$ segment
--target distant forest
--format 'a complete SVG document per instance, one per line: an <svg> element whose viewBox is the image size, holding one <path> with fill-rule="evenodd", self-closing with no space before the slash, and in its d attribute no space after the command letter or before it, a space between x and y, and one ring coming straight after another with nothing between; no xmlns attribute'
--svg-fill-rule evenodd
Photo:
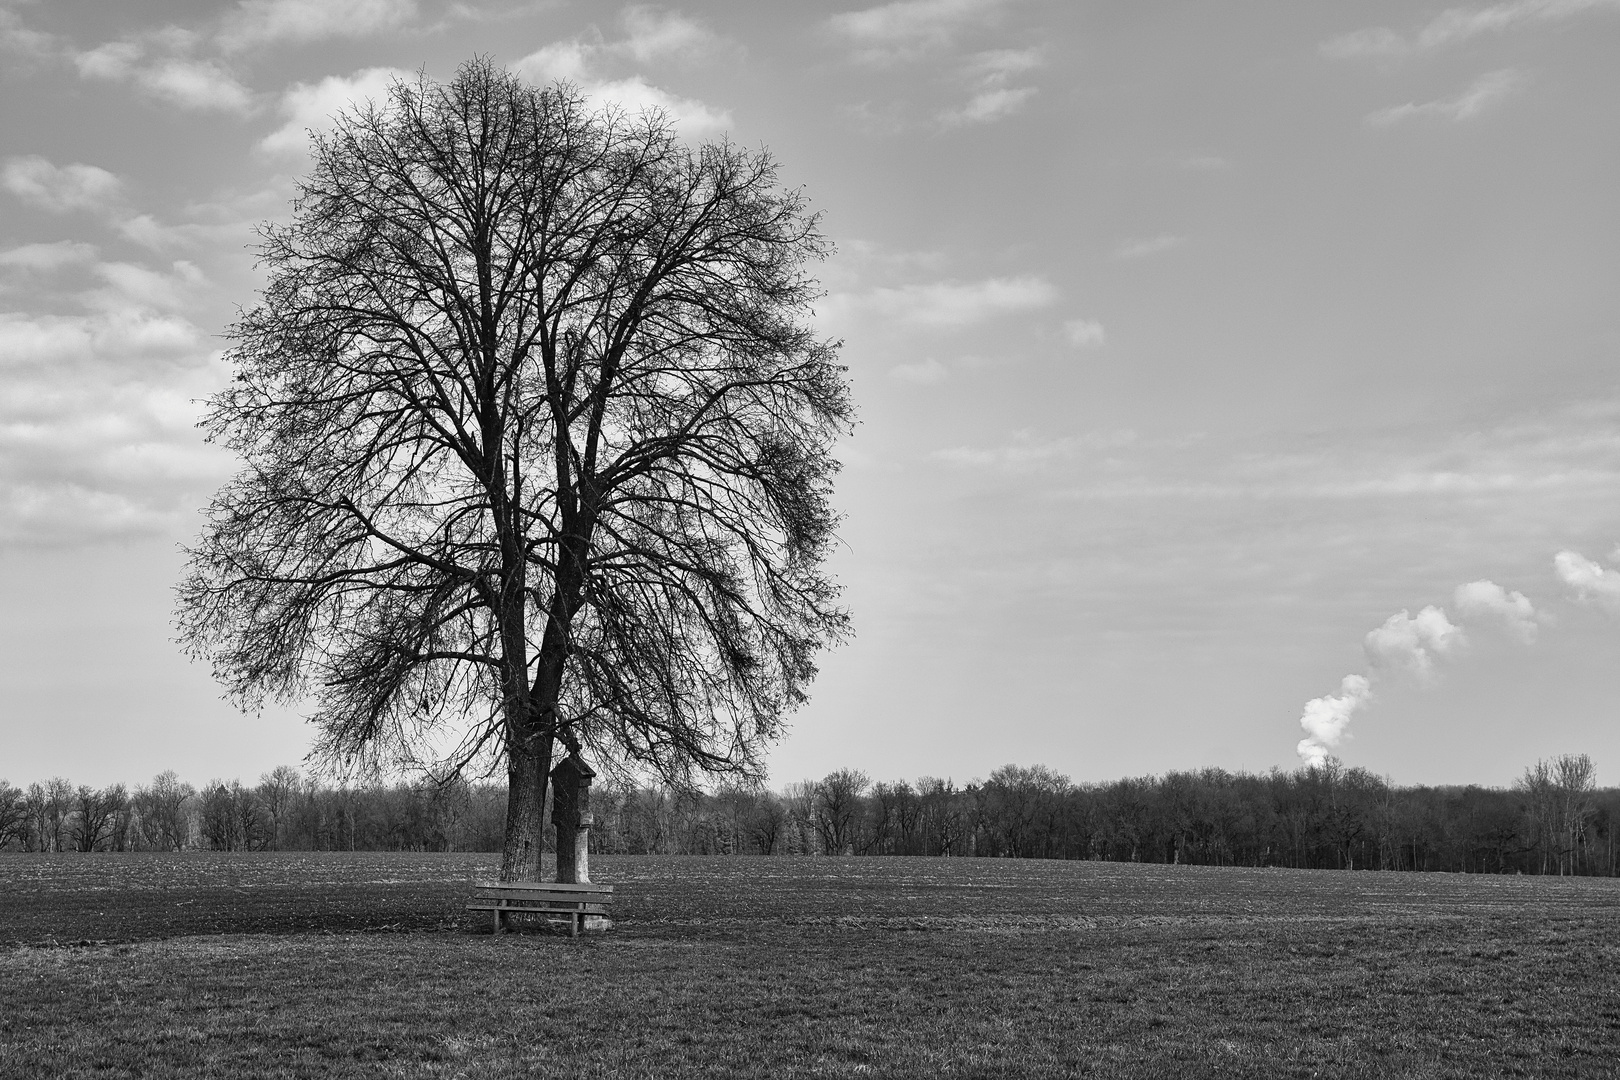
<svg viewBox="0 0 1620 1080"><path fill-rule="evenodd" d="M862 771L843 770L778 791L732 785L707 792L599 781L591 796L593 852L635 854L1013 857L1308 868L1616 876L1620 788L1597 788L1593 763L1583 754L1538 762L1509 789L1474 786L1397 787L1365 770L1330 761L1322 766L1252 775L1215 769L1079 784L1042 766L1006 766L961 787L947 779L872 783ZM50 852L228 850L499 851L506 789L491 783L332 785L283 765L251 785L214 780L197 789L168 772L137 788L75 786L60 778L19 788L0 780L0 850Z"/></svg>

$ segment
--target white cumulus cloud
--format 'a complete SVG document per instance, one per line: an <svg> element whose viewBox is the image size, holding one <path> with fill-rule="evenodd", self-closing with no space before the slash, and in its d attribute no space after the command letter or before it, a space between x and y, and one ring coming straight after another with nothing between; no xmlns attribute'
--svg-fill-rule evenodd
<svg viewBox="0 0 1620 1080"><path fill-rule="evenodd" d="M252 111L253 94L220 64L210 61L171 58L140 68L135 75L136 84L155 97L188 110L245 113Z"/></svg>
<svg viewBox="0 0 1620 1080"><path fill-rule="evenodd" d="M585 81L581 87L592 102L599 106L616 106L634 114L650 111L661 112L676 122L682 135L694 137L721 132L731 127L734 122L729 111L716 109L696 99L682 97L650 84L639 76L626 79L599 82Z"/></svg>
<svg viewBox="0 0 1620 1080"><path fill-rule="evenodd" d="M0 314L0 366L8 391L0 397L0 544L68 544L171 527L191 511L225 473L225 454L203 444L195 429L196 405L219 381L209 336L174 308L196 281L195 267L178 266L166 284L156 272L118 263L94 268L103 285L85 297L86 313L70 315Z"/></svg>
<svg viewBox="0 0 1620 1080"><path fill-rule="evenodd" d="M253 93L219 62L183 55L195 46L195 35L173 28L148 35L141 39L111 42L73 56L75 65L83 78L131 83L154 98L193 111L213 111L246 114L254 109Z"/></svg>
<svg viewBox="0 0 1620 1080"><path fill-rule="evenodd" d="M33 206L55 213L78 211L105 212L122 200L123 184L116 175L99 167L83 164L55 165L43 157L33 155L8 158L0 175L0 182L9 192Z"/></svg>
<svg viewBox="0 0 1620 1080"><path fill-rule="evenodd" d="M259 148L268 152L302 154L307 148L308 131L328 131L335 115L367 101L383 101L395 79L409 79L409 73L397 68L366 68L347 76L329 76L314 84L296 83L283 92L277 109L285 119L283 124L260 141Z"/></svg>

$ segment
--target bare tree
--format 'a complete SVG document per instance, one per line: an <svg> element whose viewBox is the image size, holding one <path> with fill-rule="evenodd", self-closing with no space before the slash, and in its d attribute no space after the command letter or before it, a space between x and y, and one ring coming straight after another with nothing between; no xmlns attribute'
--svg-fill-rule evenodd
<svg viewBox="0 0 1620 1080"><path fill-rule="evenodd" d="M31 782L23 796L26 819L26 830L24 838L24 849L30 851L49 851L49 822L48 799L44 786L37 782Z"/></svg>
<svg viewBox="0 0 1620 1080"><path fill-rule="evenodd" d="M1578 873L1581 848L1585 840L1587 824L1595 810L1595 766L1588 755L1563 754L1553 759L1549 770L1554 794L1559 840L1559 872Z"/></svg>
<svg viewBox="0 0 1620 1080"><path fill-rule="evenodd" d="M1052 819L1061 797L1071 786L1069 778L1041 765L1025 767L1009 764L994 770L984 786L986 823L1006 852L1016 857L1027 857L1040 854L1041 840L1054 832Z"/></svg>
<svg viewBox="0 0 1620 1080"><path fill-rule="evenodd" d="M762 789L757 795L752 809L746 822L747 835L758 852L764 855L774 854L785 829L787 818L783 805L773 793Z"/></svg>
<svg viewBox="0 0 1620 1080"><path fill-rule="evenodd" d="M235 804L230 787L223 781L216 779L205 784L199 796L199 824L203 841L213 850L233 851L241 848Z"/></svg>
<svg viewBox="0 0 1620 1080"><path fill-rule="evenodd" d="M302 778L296 769L283 765L262 776L257 791L260 803L269 819L265 845L273 849L279 849L292 807L292 802L302 783Z"/></svg>
<svg viewBox="0 0 1620 1080"><path fill-rule="evenodd" d="M15 841L26 847L29 824L29 814L26 796L23 791L0 779L0 851Z"/></svg>
<svg viewBox="0 0 1620 1080"><path fill-rule="evenodd" d="M464 65L450 84L396 83L385 106L349 111L317 145L289 226L265 226L260 256L270 275L262 301L233 326L235 381L214 399L204 425L247 464L216 496L179 593L182 637L243 703L315 696L320 755L339 762L416 764L447 776L475 762L504 761L509 789L503 879L537 879L548 772L557 742L684 782L696 771L758 773L759 753L815 676L814 655L847 626L821 565L833 535L831 446L853 412L835 348L806 325L818 288L805 269L829 250L801 194L781 187L772 158L723 143L689 148L658 114L593 113L571 87L534 88L481 60Z"/></svg>
<svg viewBox="0 0 1620 1080"><path fill-rule="evenodd" d="M870 783L869 775L859 770L840 769L829 774L814 785L814 826L826 853L832 855L853 854L859 825L864 808L861 797Z"/></svg>
<svg viewBox="0 0 1620 1080"><path fill-rule="evenodd" d="M964 843L966 828L960 794L951 780L925 776L919 779L919 818L927 853L950 856L964 854Z"/></svg>
<svg viewBox="0 0 1620 1080"><path fill-rule="evenodd" d="M1515 782L1514 788L1523 798L1523 812L1529 827L1529 844L1539 855L1539 873L1546 874L1549 868L1549 859L1557 860L1559 835L1558 800L1552 767L1545 760L1538 760L1534 766L1527 767L1523 776Z"/></svg>
<svg viewBox="0 0 1620 1080"><path fill-rule="evenodd" d="M784 854L813 854L817 849L818 842L814 825L815 809L815 781L806 780L785 785L780 795L785 817Z"/></svg>
<svg viewBox="0 0 1620 1080"><path fill-rule="evenodd" d="M66 843L69 838L68 827L73 809L74 787L63 777L54 777L42 787L36 783L30 786L29 798L40 850L59 852L66 850Z"/></svg>
<svg viewBox="0 0 1620 1080"><path fill-rule="evenodd" d="M72 836L74 848L79 852L92 852L110 839L115 826L128 801L123 785L116 784L100 790L81 784L74 793Z"/></svg>
<svg viewBox="0 0 1620 1080"><path fill-rule="evenodd" d="M185 848L190 837L190 824L186 806L197 795L191 785L182 783L173 771L169 770L157 775L149 786L137 789L133 800L142 841L150 848L167 851L178 851Z"/></svg>

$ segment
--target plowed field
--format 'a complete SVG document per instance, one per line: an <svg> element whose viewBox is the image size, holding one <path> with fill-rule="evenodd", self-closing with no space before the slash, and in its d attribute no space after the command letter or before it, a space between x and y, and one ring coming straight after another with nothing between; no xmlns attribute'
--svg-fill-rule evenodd
<svg viewBox="0 0 1620 1080"><path fill-rule="evenodd" d="M576 941L546 932L495 937L460 909L470 881L494 875L493 856L401 854L0 856L0 1034L0 1077L265 1076L1369 1076L1620 1076L1620 881L1287 871L985 860L601 858L592 876L616 886L616 929Z"/></svg>

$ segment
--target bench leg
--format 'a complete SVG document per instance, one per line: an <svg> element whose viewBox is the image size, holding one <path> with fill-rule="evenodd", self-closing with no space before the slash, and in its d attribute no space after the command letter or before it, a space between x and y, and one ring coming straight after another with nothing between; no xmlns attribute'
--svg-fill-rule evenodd
<svg viewBox="0 0 1620 1080"><path fill-rule="evenodd" d="M570 920L570 937L577 937L583 924L584 915L576 913L571 915Z"/></svg>
<svg viewBox="0 0 1620 1080"><path fill-rule="evenodd" d="M493 909L493 934L500 935L504 929L504 911L498 906Z"/></svg>

